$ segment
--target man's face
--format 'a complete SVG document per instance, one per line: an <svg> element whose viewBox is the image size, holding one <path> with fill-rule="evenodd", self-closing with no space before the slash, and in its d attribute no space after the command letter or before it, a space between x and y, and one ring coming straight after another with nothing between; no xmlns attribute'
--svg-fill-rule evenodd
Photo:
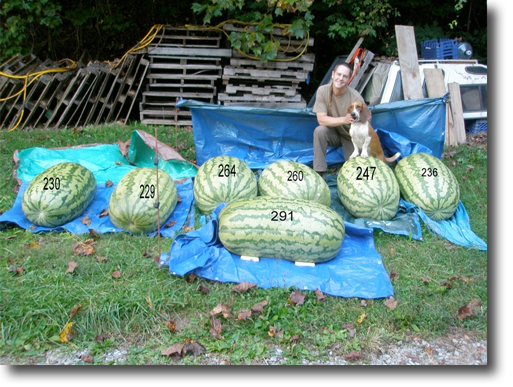
<svg viewBox="0 0 513 387"><path fill-rule="evenodd" d="M344 66L338 66L332 73L332 78L334 87L337 88L342 88L348 85L349 78L350 78L350 69Z"/></svg>

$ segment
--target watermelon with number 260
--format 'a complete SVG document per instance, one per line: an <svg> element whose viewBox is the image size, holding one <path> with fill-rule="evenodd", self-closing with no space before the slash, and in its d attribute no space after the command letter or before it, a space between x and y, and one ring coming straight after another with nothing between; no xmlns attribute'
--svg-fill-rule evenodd
<svg viewBox="0 0 513 387"><path fill-rule="evenodd" d="M331 196L329 186L322 177L311 168L303 164L297 162L282 160L271 164L263 170L258 181L259 192L261 196L286 197L296 199L302 199L315 201L330 207L331 201Z"/></svg>
<svg viewBox="0 0 513 387"><path fill-rule="evenodd" d="M401 192L405 200L423 209L427 216L434 220L444 220L450 218L455 212L460 200L460 190L458 182L455 176L452 172L442 161L435 157L426 153L414 153L400 160L395 168L395 174L397 178Z"/></svg>
<svg viewBox="0 0 513 387"><path fill-rule="evenodd" d="M96 191L96 180L92 172L86 168L76 163L70 162L65 162L54 165L39 174L30 182L23 195L22 202L22 210L29 221L39 226L52 227L60 226L80 216L93 199Z"/></svg>
<svg viewBox="0 0 513 387"><path fill-rule="evenodd" d="M116 186L113 191L109 201L109 215L113 224L117 227L135 234L140 234L149 233L157 230L159 217L161 227L173 211L177 203L178 198L177 189L173 180L166 171L158 169L158 191L157 188L157 172L155 168L136 168L127 173ZM159 203L157 208L157 198Z"/></svg>

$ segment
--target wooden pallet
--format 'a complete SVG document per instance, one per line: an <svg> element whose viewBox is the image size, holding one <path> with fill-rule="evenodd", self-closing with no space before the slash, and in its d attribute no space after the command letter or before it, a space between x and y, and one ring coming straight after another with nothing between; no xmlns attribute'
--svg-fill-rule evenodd
<svg viewBox="0 0 513 387"><path fill-rule="evenodd" d="M209 30L198 28L172 27L164 26L160 33L155 38L150 46L153 47L157 45L160 47L187 47L210 48L216 48L220 47L221 35L216 31Z"/></svg>

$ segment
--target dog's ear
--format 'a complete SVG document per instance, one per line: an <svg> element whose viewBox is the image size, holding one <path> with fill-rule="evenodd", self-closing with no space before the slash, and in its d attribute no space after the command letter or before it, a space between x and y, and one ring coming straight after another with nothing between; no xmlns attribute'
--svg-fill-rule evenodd
<svg viewBox="0 0 513 387"><path fill-rule="evenodd" d="M368 107L365 103L362 103L362 108L360 114L360 121L363 122L370 122L372 118L372 114Z"/></svg>

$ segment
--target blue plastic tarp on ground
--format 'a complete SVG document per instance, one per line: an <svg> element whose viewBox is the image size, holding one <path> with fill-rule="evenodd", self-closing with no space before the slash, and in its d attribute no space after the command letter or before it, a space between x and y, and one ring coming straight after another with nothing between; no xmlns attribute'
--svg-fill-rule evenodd
<svg viewBox="0 0 513 387"><path fill-rule="evenodd" d="M311 166L313 162L313 132L318 123L315 115L310 109L269 109L249 107L216 105L190 100L182 100L176 105L181 108L188 108L192 111L193 130L196 149L197 164L201 165L210 158L222 155L234 156L244 161L252 169L261 169L278 160L293 160ZM374 128L398 134L412 142L420 144L430 149L433 155L440 159L444 143L446 107L443 98L394 102L370 107L373 114L372 123ZM345 161L341 148L329 147L326 159L329 165L336 165ZM386 154L388 149L384 146Z"/></svg>
<svg viewBox="0 0 513 387"><path fill-rule="evenodd" d="M170 273L174 275L196 274L200 277L216 281L240 283L244 282L253 283L262 288L279 287L294 287L304 290L320 290L324 293L342 297L382 298L393 296L393 288L381 257L375 248L372 229L362 228L346 223L346 233L340 253L332 260L309 267L298 266L290 261L272 258L262 258L257 262L241 260L240 256L231 253L222 246L217 236L217 215L225 204L221 204L216 209L207 223L202 228L176 236L169 253L161 254L161 265L168 265Z"/></svg>
<svg viewBox="0 0 513 387"><path fill-rule="evenodd" d="M22 210L21 203L23 195L29 183L24 181L21 185L12 208L0 216L0 225L6 226L10 224L29 230L35 233L53 231L67 231L76 235L88 233L90 228L97 233L105 233L124 232L124 230L118 228L113 224L108 216L103 216L101 213L108 209L109 199L117 183L107 188L103 182L97 185L95 196L90 204L81 215L73 220L58 227L45 227L33 225L25 216ZM172 238L178 233L187 222L190 217L193 199L193 188L192 179L188 178L184 183L176 184L178 195L182 198L166 221L162 221L161 236ZM81 222L87 216L91 222L89 224ZM169 227L163 227L172 221L174 221L173 225ZM156 235L157 231L147 234L150 236Z"/></svg>

